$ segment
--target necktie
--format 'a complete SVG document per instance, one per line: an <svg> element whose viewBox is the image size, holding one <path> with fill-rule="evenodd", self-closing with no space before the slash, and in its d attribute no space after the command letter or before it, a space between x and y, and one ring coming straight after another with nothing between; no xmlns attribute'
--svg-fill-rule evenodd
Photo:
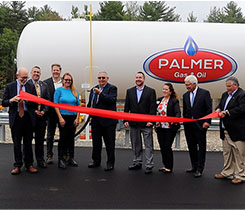
<svg viewBox="0 0 245 210"><path fill-rule="evenodd" d="M22 99L19 103L19 116L22 118L24 115L24 106L23 101ZM23 86L21 84L20 89L21 92Z"/></svg>
<svg viewBox="0 0 245 210"><path fill-rule="evenodd" d="M35 85L37 96L40 97L40 90L38 82L35 82ZM38 111L42 110L41 109L41 104L38 104Z"/></svg>
<svg viewBox="0 0 245 210"><path fill-rule="evenodd" d="M191 92L192 96L191 105L191 107L193 107L194 101L194 92Z"/></svg>

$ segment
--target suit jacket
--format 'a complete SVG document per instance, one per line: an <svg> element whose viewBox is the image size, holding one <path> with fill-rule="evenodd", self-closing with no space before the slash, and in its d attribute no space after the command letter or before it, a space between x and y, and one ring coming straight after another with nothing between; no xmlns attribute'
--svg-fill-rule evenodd
<svg viewBox="0 0 245 210"><path fill-rule="evenodd" d="M134 113L145 114L156 115L156 94L155 90L145 85L140 99L139 104L137 100L137 95L136 88L135 86L127 90L125 103L124 112L129 112ZM133 127L138 127L136 126L145 127L147 123L148 122L142 122L130 121L129 124Z"/></svg>
<svg viewBox="0 0 245 210"><path fill-rule="evenodd" d="M52 103L53 102L54 96L55 88L53 80L53 78L51 77L43 81L47 84L49 95L49 99ZM53 107L49 107L48 112L48 114L52 116L52 115L56 115L55 109Z"/></svg>
<svg viewBox="0 0 245 210"><path fill-rule="evenodd" d="M225 115L225 117L220 119L220 138L224 140L224 130L222 127L222 121L224 124L224 126L228 133L232 141L245 141L245 91L240 88L238 88L238 89L232 97L228 104L227 105L226 110L230 111L229 112L229 114ZM221 100L218 106L217 105L217 109L224 110L225 103L228 96L228 92L224 92L222 95Z"/></svg>
<svg viewBox="0 0 245 210"><path fill-rule="evenodd" d="M197 119L205 116L211 113L212 111L212 99L211 99L209 91L206 90L198 87L195 97L193 105L193 107L191 107L190 98L190 93L189 91L184 94L183 97L183 117L186 118L190 118ZM207 120L196 121L195 123L197 124L200 130L203 130L202 126L204 122L209 122L207 123L211 124L211 119L207 119ZM184 123L184 125L187 125L187 123Z"/></svg>
<svg viewBox="0 0 245 210"><path fill-rule="evenodd" d="M103 89L100 95L98 96L95 95L93 89L95 88L99 88L99 85L95 86L90 92L89 101L87 105L87 107L92 107L96 108L101 109L116 111L117 91L117 87L111 84L107 83ZM98 124L104 127L112 126L117 124L118 120L114 119L100 117L92 116L92 122L91 120L92 125L98 125ZM95 97L99 97L98 101L97 103L93 103Z"/></svg>
<svg viewBox="0 0 245 210"><path fill-rule="evenodd" d="M41 93L40 97L47 100L50 100L49 92L47 83L43 82L44 81L39 80L40 93ZM44 111L46 115L47 111L48 113L49 107L41 104L41 106L40 111ZM35 86L32 79L31 79L26 82L29 83ZM36 89L35 90L36 95L35 93L36 97L37 96Z"/></svg>
<svg viewBox="0 0 245 210"><path fill-rule="evenodd" d="M181 117L181 113L179 105L179 100L173 97L170 97L168 102L167 109L167 116L176 117ZM180 128L180 124L178 123L173 123L170 125L171 129L172 129L176 130ZM157 104L156 109L158 106L161 102L163 98L164 97L161 97L157 99L157 103L155 104Z"/></svg>
<svg viewBox="0 0 245 210"><path fill-rule="evenodd" d="M15 102L11 103L10 100L13 97L17 95L17 81L15 81L7 84L3 95L2 106L7 107L9 107L9 118L10 128L12 128L14 124L15 119L18 112L18 102ZM28 110L30 117L33 128L35 125L35 118L34 109L36 108L36 104L28 101L25 101L25 104ZM34 85L32 85L28 83L27 83L23 86L25 86L25 90L26 92L34 95L36 94Z"/></svg>

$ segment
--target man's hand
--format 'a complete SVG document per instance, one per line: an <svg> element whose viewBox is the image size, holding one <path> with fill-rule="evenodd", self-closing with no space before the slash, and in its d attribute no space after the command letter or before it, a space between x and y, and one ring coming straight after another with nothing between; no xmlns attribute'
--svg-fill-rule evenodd
<svg viewBox="0 0 245 210"><path fill-rule="evenodd" d="M17 95L12 98L10 100L11 103L16 102L20 102L21 100L21 98Z"/></svg>
<svg viewBox="0 0 245 210"><path fill-rule="evenodd" d="M124 125L127 129L129 127L129 123L127 122L125 122Z"/></svg>
<svg viewBox="0 0 245 210"><path fill-rule="evenodd" d="M208 127L209 129L210 124L208 122L204 122L203 124L203 128L207 129Z"/></svg>
<svg viewBox="0 0 245 210"><path fill-rule="evenodd" d="M149 122L147 122L146 126L148 127L153 126L153 123Z"/></svg>
<svg viewBox="0 0 245 210"><path fill-rule="evenodd" d="M94 93L100 95L101 91L102 90L97 89L99 88L94 88Z"/></svg>

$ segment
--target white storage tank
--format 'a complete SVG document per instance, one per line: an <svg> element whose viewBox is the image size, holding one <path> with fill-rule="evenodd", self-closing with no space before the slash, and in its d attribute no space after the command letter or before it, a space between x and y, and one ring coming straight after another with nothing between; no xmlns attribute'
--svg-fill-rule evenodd
<svg viewBox="0 0 245 210"><path fill-rule="evenodd" d="M155 88L159 97L162 93L162 84L166 81L172 81L180 98L186 90L183 81L185 76L192 73L196 75L201 82L200 86L210 90L212 98L219 98L221 94L225 89L225 79L231 75L238 77L241 87L245 87L245 58L243 52L245 45L244 39L245 35L245 25L241 24L195 23L152 22L114 21L96 21L92 22L93 36L93 84L97 83L97 75L98 71L107 71L109 74L110 82L118 87L118 99L125 99L126 89L134 85L136 71L142 71L146 73L146 85ZM90 83L89 30L89 22L85 21L43 21L39 22L33 22L26 26L22 33L18 44L17 55L17 67L23 66L29 69L36 65L40 66L42 71L42 80L51 76L51 70L50 68L53 63L59 63L62 67L62 73L70 72L75 79L76 87L81 90L81 83Z"/></svg>

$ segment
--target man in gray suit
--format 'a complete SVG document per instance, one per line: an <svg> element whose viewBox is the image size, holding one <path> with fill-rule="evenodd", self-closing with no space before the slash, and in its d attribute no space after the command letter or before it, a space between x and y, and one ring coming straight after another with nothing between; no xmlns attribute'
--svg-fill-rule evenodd
<svg viewBox="0 0 245 210"><path fill-rule="evenodd" d="M137 170L142 168L142 151L143 153L142 144L142 139L141 135L143 134L145 149L146 165L145 174L149 174L152 173L153 163L153 122L137 122L133 121L127 122L125 120L124 125L126 128L130 126L130 137L133 151L134 155L133 161L133 165L129 166L128 170ZM156 95L155 90L149 87L144 84L145 80L145 76L143 72L137 72L136 77L136 81L135 79L136 86L133 87L127 90L124 112L138 113L141 114L149 114L156 115Z"/></svg>

